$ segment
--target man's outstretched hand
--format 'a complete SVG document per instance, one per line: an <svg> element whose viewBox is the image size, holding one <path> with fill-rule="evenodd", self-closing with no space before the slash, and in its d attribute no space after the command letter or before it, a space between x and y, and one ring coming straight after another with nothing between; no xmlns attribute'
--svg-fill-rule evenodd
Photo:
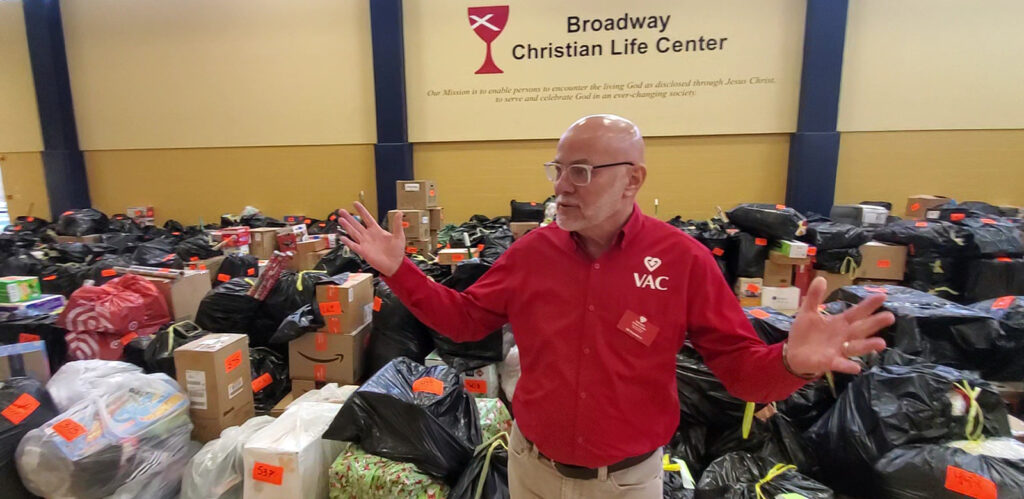
<svg viewBox="0 0 1024 499"><path fill-rule="evenodd" d="M824 300L827 286L825 279L819 276L811 284L803 305L794 322L789 335L786 360L790 369L799 375L821 375L829 371L853 374L860 372L860 366L848 358L882 350L886 347L884 339L871 337L879 331L893 324L895 319L891 312L875 313L885 300L884 294L873 295L840 315L830 316L818 312Z"/></svg>
<svg viewBox="0 0 1024 499"><path fill-rule="evenodd" d="M404 257L406 241L402 224L402 215L400 211L396 212L390 222L390 232L382 228L364 206L357 202L353 204L363 223L358 222L347 210L342 210L339 222L349 237L341 236L341 242L355 252L374 268L385 276L390 276L395 273L401 264Z"/></svg>

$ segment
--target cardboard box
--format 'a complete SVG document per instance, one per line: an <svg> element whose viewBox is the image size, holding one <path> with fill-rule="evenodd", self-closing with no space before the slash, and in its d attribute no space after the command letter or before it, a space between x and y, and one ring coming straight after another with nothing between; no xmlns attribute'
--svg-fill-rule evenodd
<svg viewBox="0 0 1024 499"><path fill-rule="evenodd" d="M810 256L803 258L791 258L774 251L769 251L769 261L776 264L783 265L807 265L813 263ZM808 247L808 255L816 254L816 247Z"/></svg>
<svg viewBox="0 0 1024 499"><path fill-rule="evenodd" d="M793 277L794 265L790 264L781 264L774 262L770 259L765 262L765 268L762 283L762 287L787 287L792 285L793 281Z"/></svg>
<svg viewBox="0 0 1024 499"><path fill-rule="evenodd" d="M344 334L351 333L362 327L372 319L374 291L373 286L373 275L366 273L351 273L343 284L323 283L316 286L316 297L319 310L325 321L325 327L322 331L335 334Z"/></svg>
<svg viewBox="0 0 1024 499"><path fill-rule="evenodd" d="M396 208L400 210L425 210L438 206L436 187L435 181L425 180L417 180L413 181L396 181Z"/></svg>
<svg viewBox="0 0 1024 499"><path fill-rule="evenodd" d="M842 287L854 285L855 279L852 275L831 273L819 270L815 272L816 277L824 277L827 283L826 298L830 296L834 292Z"/></svg>
<svg viewBox="0 0 1024 499"><path fill-rule="evenodd" d="M44 341L33 341L0 346L0 381L12 378L25 376L33 378L45 384L50 379L50 366Z"/></svg>
<svg viewBox="0 0 1024 499"><path fill-rule="evenodd" d="M496 364L490 364L481 368L466 371L460 374L465 389L473 396L479 398L497 398L500 390L500 386Z"/></svg>
<svg viewBox="0 0 1024 499"><path fill-rule="evenodd" d="M873 241L862 245L859 249L862 255L862 264L858 267L855 277L861 279L903 280L906 267L907 251L906 246L891 245Z"/></svg>
<svg viewBox="0 0 1024 499"><path fill-rule="evenodd" d="M5 277L0 277L0 303L5 303L10 304L31 301L39 298L41 295L39 278L34 276L9 276Z"/></svg>
<svg viewBox="0 0 1024 499"><path fill-rule="evenodd" d="M905 213L905 218L917 220L923 220L927 212L932 209L945 204L952 199L943 196L923 195L915 195L908 197Z"/></svg>
<svg viewBox="0 0 1024 499"><path fill-rule="evenodd" d="M184 276L164 278L160 277L142 276L154 284L164 297L167 303L171 314L175 322L194 319L202 300L211 289L211 282L208 271L184 270Z"/></svg>
<svg viewBox="0 0 1024 499"><path fill-rule="evenodd" d="M341 384L356 384L362 375L364 351L371 325L368 323L351 334L335 334L324 332L307 333L289 342L289 371L294 384L294 380L304 380L320 382L335 382Z"/></svg>
<svg viewBox="0 0 1024 499"><path fill-rule="evenodd" d="M780 240L775 242L771 250L773 252L778 253L788 258L798 259L807 258L809 255L809 245L802 242L787 240Z"/></svg>
<svg viewBox="0 0 1024 499"><path fill-rule="evenodd" d="M430 255L434 253L435 246L433 245L431 240L411 240L406 242L407 245L406 250L406 254L411 254Z"/></svg>
<svg viewBox="0 0 1024 499"><path fill-rule="evenodd" d="M426 210L393 210L388 212L388 219L393 220L393 215L397 212L401 212L403 216L402 226L407 240L430 240L430 213Z"/></svg>
<svg viewBox="0 0 1024 499"><path fill-rule="evenodd" d="M540 224L536 222L513 222L509 224L515 240L521 237L531 230L538 228Z"/></svg>
<svg viewBox="0 0 1024 499"><path fill-rule="evenodd" d="M226 257L225 255L221 255L206 259L196 259L186 262L185 266L187 270L202 271L208 271L211 284L216 283L220 268Z"/></svg>
<svg viewBox="0 0 1024 499"><path fill-rule="evenodd" d="M781 312L788 313L796 312L799 308L800 304L800 288L792 287L766 287L762 288L761 306L766 307L771 307Z"/></svg>
<svg viewBox="0 0 1024 499"><path fill-rule="evenodd" d="M444 214L443 207L433 207L428 209L430 220L429 226L432 233L440 230L444 225Z"/></svg>
<svg viewBox="0 0 1024 499"><path fill-rule="evenodd" d="M830 212L830 218L835 222L839 222L861 227L881 227L885 225L888 219L889 211L885 208L873 205L834 205Z"/></svg>
<svg viewBox="0 0 1024 499"><path fill-rule="evenodd" d="M740 307L759 307L761 304L761 297L759 296L757 297L739 297Z"/></svg>
<svg viewBox="0 0 1024 499"><path fill-rule="evenodd" d="M63 236L59 235L55 237L58 243L72 242L76 242L92 244L102 243L101 235L95 234L94 235L80 236Z"/></svg>
<svg viewBox="0 0 1024 499"><path fill-rule="evenodd" d="M474 258L479 258L479 249L475 248L454 248L448 249L439 250L437 255L438 263L444 265L454 265L461 261Z"/></svg>
<svg viewBox="0 0 1024 499"><path fill-rule="evenodd" d="M737 296L741 298L750 297L754 297L759 298L761 295L761 289L764 285L764 282L762 278L738 278L734 290Z"/></svg>
<svg viewBox="0 0 1024 499"><path fill-rule="evenodd" d="M132 219L153 219L155 216L155 211L153 206L140 206L138 207L128 207L125 212L126 216Z"/></svg>
<svg viewBox="0 0 1024 499"><path fill-rule="evenodd" d="M240 227L228 227L212 233L214 241L221 241L231 239L225 246L225 248L247 246L251 243L251 230L247 227L242 226Z"/></svg>
<svg viewBox="0 0 1024 499"><path fill-rule="evenodd" d="M178 383L187 391L190 401L190 416L196 426L192 437L201 442L216 438L223 429L253 417L253 401L248 342L248 336L241 334L212 334L176 348L173 354Z"/></svg>
<svg viewBox="0 0 1024 499"><path fill-rule="evenodd" d="M36 314L47 314L59 311L66 305L66 300L64 296L60 295L48 295L44 294L37 299L26 302L11 304L0 304L0 313L12 313L21 310L30 311Z"/></svg>
<svg viewBox="0 0 1024 499"><path fill-rule="evenodd" d="M327 250L328 240L325 236L297 242L295 246L293 259L289 261L287 268L292 271L311 270L323 255L323 251Z"/></svg>
<svg viewBox="0 0 1024 499"><path fill-rule="evenodd" d="M277 249L277 235L280 229L276 228L256 228L251 230L250 254L260 259L270 259Z"/></svg>

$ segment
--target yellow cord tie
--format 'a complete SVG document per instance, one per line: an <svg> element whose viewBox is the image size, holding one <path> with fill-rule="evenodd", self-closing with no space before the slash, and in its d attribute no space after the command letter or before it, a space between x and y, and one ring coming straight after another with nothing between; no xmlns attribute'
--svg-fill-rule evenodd
<svg viewBox="0 0 1024 499"><path fill-rule="evenodd" d="M675 473L679 473L685 488L692 488L694 484L694 481L686 463L680 459L670 459L670 454L663 454L663 471Z"/></svg>
<svg viewBox="0 0 1024 499"><path fill-rule="evenodd" d="M983 411L977 401L977 397L983 390L979 387L972 388L965 380L954 385L965 393L969 400L969 405L965 430L966 438L971 441L979 441L983 439L984 421Z"/></svg>
<svg viewBox="0 0 1024 499"><path fill-rule="evenodd" d="M751 429L753 421L755 410L755 404L752 402L747 402L745 406L742 424L742 439L748 439Z"/></svg>
<svg viewBox="0 0 1024 499"><path fill-rule="evenodd" d="M945 273L943 269L941 264L941 260L936 259L932 264L930 264L931 268L931 272L934 274L943 274Z"/></svg>
<svg viewBox="0 0 1024 499"><path fill-rule="evenodd" d="M480 475L474 498L481 499L489 470L490 466L491 457L498 446L508 449L507 442L510 436L505 432L501 432L479 446L476 452L479 453L486 449L486 457Z"/></svg>
<svg viewBox="0 0 1024 499"><path fill-rule="evenodd" d="M772 480L776 477L784 472L797 469L796 465L787 465L779 463L772 467L769 471L755 486L755 490L757 499L768 499L761 490L762 485Z"/></svg>
<svg viewBox="0 0 1024 499"><path fill-rule="evenodd" d="M825 378L828 386L833 397L834 398L838 398L838 397L835 385L834 377L833 372L829 371L825 373Z"/></svg>
<svg viewBox="0 0 1024 499"><path fill-rule="evenodd" d="M935 295L939 292L944 291L952 295L959 295L960 293L950 288L946 287L938 287L929 290L928 293L934 295Z"/></svg>
<svg viewBox="0 0 1024 499"><path fill-rule="evenodd" d="M308 273L319 273L326 274L326 271L314 270L303 270L298 273L298 278L296 284L296 288L299 292L303 290L303 276Z"/></svg>
<svg viewBox="0 0 1024 499"><path fill-rule="evenodd" d="M851 277L853 277L856 273L858 269L858 266L855 260L852 257L848 256L844 258L844 259L840 267L840 272L838 273Z"/></svg>

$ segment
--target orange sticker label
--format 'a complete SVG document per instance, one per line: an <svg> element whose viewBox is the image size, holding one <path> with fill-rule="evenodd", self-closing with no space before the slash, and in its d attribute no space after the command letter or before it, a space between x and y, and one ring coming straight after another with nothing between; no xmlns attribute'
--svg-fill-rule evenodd
<svg viewBox="0 0 1024 499"><path fill-rule="evenodd" d="M205 264L201 264L198 266L198 270L207 270L207 266Z"/></svg>
<svg viewBox="0 0 1024 499"><path fill-rule="evenodd" d="M1012 303L1015 297L1013 296L1003 296L1003 297L996 299L991 306L991 310L1001 309L1005 309L1009 307Z"/></svg>
<svg viewBox="0 0 1024 499"><path fill-rule="evenodd" d="M326 334L322 333L314 333L315 349L317 351L327 351L327 339Z"/></svg>
<svg viewBox="0 0 1024 499"><path fill-rule="evenodd" d="M52 430L67 441L70 442L83 435L86 433L86 429L80 424L72 419L67 418L58 422L52 426Z"/></svg>
<svg viewBox="0 0 1024 499"><path fill-rule="evenodd" d="M246 275L249 276L254 276L256 272L256 269L254 268L249 268L248 270L247 268Z"/></svg>
<svg viewBox="0 0 1024 499"><path fill-rule="evenodd" d="M17 425L36 410L40 406L40 402L27 393L23 393L8 406L0 414L13 423L12 424Z"/></svg>
<svg viewBox="0 0 1024 499"><path fill-rule="evenodd" d="M252 472L252 476L253 480L269 483L278 486L282 484L284 468L283 467L270 465L265 463L257 462L254 465Z"/></svg>
<svg viewBox="0 0 1024 499"><path fill-rule="evenodd" d="M997 499L997 485L991 480L978 474L952 466L947 466L947 470L945 484L945 488L951 491L959 493L975 499Z"/></svg>
<svg viewBox="0 0 1024 499"><path fill-rule="evenodd" d="M814 246L809 246L808 249L807 254L810 256L816 256L817 252L817 248Z"/></svg>
<svg viewBox="0 0 1024 499"><path fill-rule="evenodd" d="M478 244L476 248L478 252L479 252L483 251L484 247L484 244Z"/></svg>
<svg viewBox="0 0 1024 499"><path fill-rule="evenodd" d="M1013 260L1011 258L1007 257L998 257L996 260L1000 262L1012 262Z"/></svg>
<svg viewBox="0 0 1024 499"><path fill-rule="evenodd" d="M425 392L432 393L439 396L443 394L444 386L443 382L441 380L431 377L424 377L416 380L413 384L412 388L413 392Z"/></svg>
<svg viewBox="0 0 1024 499"><path fill-rule="evenodd" d="M412 246L407 246L405 250L407 254L415 254L419 251L418 250L417 248Z"/></svg>
<svg viewBox="0 0 1024 499"><path fill-rule="evenodd" d="M40 336L34 334L24 333L19 333L19 343L24 343L28 342L41 341Z"/></svg>
<svg viewBox="0 0 1024 499"><path fill-rule="evenodd" d="M55 275L54 275L43 276L42 280L47 281L49 281L56 280L57 276Z"/></svg>
<svg viewBox="0 0 1024 499"><path fill-rule="evenodd" d="M326 316L331 315L337 315L342 313L341 306L340 302L325 302L319 304L319 308L322 315Z"/></svg>
<svg viewBox="0 0 1024 499"><path fill-rule="evenodd" d="M921 207L920 203L913 203L912 205L911 203L910 210L912 211L916 211L920 209Z"/></svg>
<svg viewBox="0 0 1024 499"><path fill-rule="evenodd" d="M314 367L314 380L320 382L326 381L326 366L322 364L315 364Z"/></svg>
<svg viewBox="0 0 1024 499"><path fill-rule="evenodd" d="M452 256L452 260L453 262L457 262L461 261L465 259L465 255L461 254L453 254Z"/></svg>
<svg viewBox="0 0 1024 499"><path fill-rule="evenodd" d="M756 238L755 241L755 245L760 246L765 246L768 244L768 240L765 238Z"/></svg>
<svg viewBox="0 0 1024 499"><path fill-rule="evenodd" d="M464 382L464 386L467 392L471 393L480 394L486 394L487 390L487 385L486 381L482 380L472 379L465 379Z"/></svg>
<svg viewBox="0 0 1024 499"><path fill-rule="evenodd" d="M113 269L105 269L101 271L101 276L104 277L109 277L116 276L117 272Z"/></svg>
<svg viewBox="0 0 1024 499"><path fill-rule="evenodd" d="M33 222L35 220L34 217L30 216L26 218L27 223L28 222Z"/></svg>
<svg viewBox="0 0 1024 499"><path fill-rule="evenodd" d="M200 260L198 256L194 256L190 257L189 261L195 262Z"/></svg>
<svg viewBox="0 0 1024 499"><path fill-rule="evenodd" d="M320 228L326 227L326 223L321 222L317 224Z"/></svg>
<svg viewBox="0 0 1024 499"><path fill-rule="evenodd" d="M332 316L327 318L327 324L328 332L334 334L341 334L341 327L340 316Z"/></svg>
<svg viewBox="0 0 1024 499"><path fill-rule="evenodd" d="M225 369L226 373L231 373L235 369L239 367L242 362L242 358L241 349L228 356L225 360Z"/></svg>
<svg viewBox="0 0 1024 499"><path fill-rule="evenodd" d="M252 392L257 393L268 386L273 380L273 379L270 373L265 373L255 379L251 382Z"/></svg>
<svg viewBox="0 0 1024 499"><path fill-rule="evenodd" d="M757 285L752 283L746 286L746 291L750 292L751 293L759 293L761 288Z"/></svg>
<svg viewBox="0 0 1024 499"><path fill-rule="evenodd" d="M308 219L304 219L304 224L308 225L312 223L312 220L307 218ZM322 226L326 224L321 223L320 225Z"/></svg>
<svg viewBox="0 0 1024 499"><path fill-rule="evenodd" d="M171 260L177 255L173 254L169 254L160 260L163 262L166 262Z"/></svg>
<svg viewBox="0 0 1024 499"><path fill-rule="evenodd" d="M721 248L714 248L712 251L712 253L716 256L721 256L724 254L724 250Z"/></svg>
<svg viewBox="0 0 1024 499"><path fill-rule="evenodd" d="M886 294L888 292L885 288L873 286L864 286L863 290L864 289L867 291Z"/></svg>
<svg viewBox="0 0 1024 499"><path fill-rule="evenodd" d="M751 310L750 311L750 315L756 318L761 319L767 319L771 315L763 309L756 308Z"/></svg>
<svg viewBox="0 0 1024 499"><path fill-rule="evenodd" d="M62 215L65 216L73 214L73 210L70 210L63 212Z"/></svg>
<svg viewBox="0 0 1024 499"><path fill-rule="evenodd" d="M380 297L375 297L373 303L373 307L372 307L374 312L378 312L381 310L382 300Z"/></svg>
<svg viewBox="0 0 1024 499"><path fill-rule="evenodd" d="M921 221L922 222L916 222L915 225L917 227L927 227L929 223L925 222Z"/></svg>
<svg viewBox="0 0 1024 499"><path fill-rule="evenodd" d="M994 224L998 223L993 219L987 218L982 218L981 221L982 222L985 224Z"/></svg>
<svg viewBox="0 0 1024 499"><path fill-rule="evenodd" d="M960 221L966 218L966 215L962 213L954 213L950 215L950 220L953 221Z"/></svg>
<svg viewBox="0 0 1024 499"><path fill-rule="evenodd" d="M22 230L22 226L21 225L18 225L14 226L14 228L15 231L20 231Z"/></svg>
<svg viewBox="0 0 1024 499"><path fill-rule="evenodd" d="M876 264L878 268L890 268L891 266L891 262L892 261L883 259L884 260L877 260Z"/></svg>
<svg viewBox="0 0 1024 499"><path fill-rule="evenodd" d="M778 210L782 210L786 209L786 206L783 204L778 204L774 207Z"/></svg>
<svg viewBox="0 0 1024 499"><path fill-rule="evenodd" d="M408 221L404 221L403 219L402 226L403 228L407 228L411 225L410 224Z"/></svg>
<svg viewBox="0 0 1024 499"><path fill-rule="evenodd" d="M230 275L222 273L217 274L217 280L221 282L226 282L230 281L231 277Z"/></svg>
<svg viewBox="0 0 1024 499"><path fill-rule="evenodd" d="M120 341L123 347L139 336L137 334L133 332L134 333L129 333L121 337Z"/></svg>
<svg viewBox="0 0 1024 499"><path fill-rule="evenodd" d="M432 189L429 192L429 196L433 197L434 196L436 195L436 191Z"/></svg>

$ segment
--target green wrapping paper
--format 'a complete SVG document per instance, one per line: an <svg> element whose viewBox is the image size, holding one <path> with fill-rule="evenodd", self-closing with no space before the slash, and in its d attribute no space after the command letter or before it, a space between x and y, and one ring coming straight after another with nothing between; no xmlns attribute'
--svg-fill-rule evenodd
<svg viewBox="0 0 1024 499"><path fill-rule="evenodd" d="M370 454L356 445L351 445L349 450L339 456L330 468L330 499L388 499L398 497L420 499L445 499L451 489L440 480L420 472L413 464L394 461ZM481 398L476 400L483 441L487 441L499 433L511 431L512 420L503 403L498 399Z"/></svg>

